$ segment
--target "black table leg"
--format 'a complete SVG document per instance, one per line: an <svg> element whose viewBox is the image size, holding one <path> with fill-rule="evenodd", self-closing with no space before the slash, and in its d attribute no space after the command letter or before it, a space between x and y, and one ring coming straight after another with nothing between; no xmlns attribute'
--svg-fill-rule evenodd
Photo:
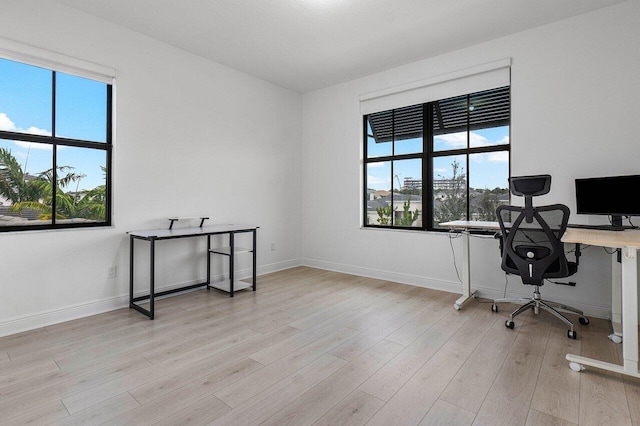
<svg viewBox="0 0 640 426"><path fill-rule="evenodd" d="M151 238L150 241L150 295L149 293L150 301L150 319L152 320L154 319L154 315L155 281L155 239Z"/></svg>
<svg viewBox="0 0 640 426"><path fill-rule="evenodd" d="M256 279L257 273L256 275L257 255L257 233L255 228L252 232L253 234L253 250L252 248L253 254L253 271L252 273L253 291L256 291Z"/></svg>
<svg viewBox="0 0 640 426"><path fill-rule="evenodd" d="M130 309L133 307L134 289L134 238L130 235L130 280L129 291L130 289L129 305Z"/></svg>
<svg viewBox="0 0 640 426"><path fill-rule="evenodd" d="M230 297L234 297L234 232L230 232L229 235L230 246L229 267L230 290Z"/></svg>

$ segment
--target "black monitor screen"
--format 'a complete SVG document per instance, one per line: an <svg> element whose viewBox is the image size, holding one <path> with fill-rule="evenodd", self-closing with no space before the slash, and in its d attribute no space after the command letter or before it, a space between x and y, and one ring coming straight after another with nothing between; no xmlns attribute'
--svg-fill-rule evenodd
<svg viewBox="0 0 640 426"><path fill-rule="evenodd" d="M640 215L640 175L631 175L627 176L621 176L581 179L576 179L575 181L577 214L611 215L622 216L636 216Z"/></svg>

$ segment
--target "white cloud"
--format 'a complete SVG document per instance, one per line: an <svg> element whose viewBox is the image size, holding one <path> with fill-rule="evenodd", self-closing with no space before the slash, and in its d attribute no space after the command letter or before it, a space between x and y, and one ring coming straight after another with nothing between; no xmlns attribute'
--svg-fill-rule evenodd
<svg viewBox="0 0 640 426"><path fill-rule="evenodd" d="M15 131L16 127L15 125L6 114L7 113L0 113L0 130L9 131Z"/></svg>
<svg viewBox="0 0 640 426"><path fill-rule="evenodd" d="M51 136L51 132L47 130L38 128L34 126L30 126L29 128L23 131L24 130L20 130L18 131L37 135L46 136Z"/></svg>
<svg viewBox="0 0 640 426"><path fill-rule="evenodd" d="M434 143L442 143L449 148L464 148L467 146L467 142L466 133L453 133L441 135L434 137Z"/></svg>
<svg viewBox="0 0 640 426"><path fill-rule="evenodd" d="M488 159L488 161L493 162L508 162L509 160L509 155L507 151L499 151L497 152L487 153Z"/></svg>
<svg viewBox="0 0 640 426"><path fill-rule="evenodd" d="M40 150L51 151L52 149L52 145L43 143L36 143L21 141L13 141L14 143L15 144L22 148L27 149L36 149Z"/></svg>
<svg viewBox="0 0 640 426"><path fill-rule="evenodd" d="M26 133L44 136L51 136L51 132L47 130L32 126L26 129L18 128L13 121L8 117L6 113L0 113L0 130L22 133Z"/></svg>
<svg viewBox="0 0 640 426"><path fill-rule="evenodd" d="M462 132L458 133L453 133L436 136L433 142L444 144L446 148L450 149L461 148L466 148L467 144L467 136L466 132ZM501 144L509 144L509 136L507 135L498 141L491 141L484 136L475 132L470 132L470 147L480 147Z"/></svg>
<svg viewBox="0 0 640 426"><path fill-rule="evenodd" d="M382 178L370 175L368 175L367 178L367 184L370 185L377 185L386 184L388 187L391 181L387 178Z"/></svg>
<svg viewBox="0 0 640 426"><path fill-rule="evenodd" d="M451 149L460 148L467 148L467 132L460 132L458 133L453 133L436 136L434 139L435 142L444 144L447 148ZM470 146L474 147L487 146L491 144L489 140L485 137L481 135L471 131L470 136Z"/></svg>
<svg viewBox="0 0 640 426"><path fill-rule="evenodd" d="M498 152L493 152L478 154L474 154L470 156L471 161L475 163L492 162L508 162L509 158L509 155L507 151L496 151Z"/></svg>
<svg viewBox="0 0 640 426"><path fill-rule="evenodd" d="M381 168L389 165L388 164L387 162L373 162L367 164L367 168Z"/></svg>
<svg viewBox="0 0 640 426"><path fill-rule="evenodd" d="M450 169L446 168L434 168L434 172L437 173L445 173L450 171Z"/></svg>
<svg viewBox="0 0 640 426"><path fill-rule="evenodd" d="M491 144L490 143L489 140L485 137L478 134L474 132L470 132L470 146L475 147L487 146Z"/></svg>

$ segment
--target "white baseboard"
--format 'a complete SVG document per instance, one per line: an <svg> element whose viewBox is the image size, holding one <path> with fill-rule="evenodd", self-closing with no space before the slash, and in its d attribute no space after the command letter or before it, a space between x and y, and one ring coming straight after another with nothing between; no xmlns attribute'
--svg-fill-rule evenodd
<svg viewBox="0 0 640 426"><path fill-rule="evenodd" d="M315 268L344 273L365 277L389 281L421 287L445 291L453 293L462 293L462 284L443 280L434 279L426 277L367 268L317 260L309 259L303 259L303 265Z"/></svg>
<svg viewBox="0 0 640 426"><path fill-rule="evenodd" d="M129 294L113 297L39 313L0 322L0 337L23 332L60 323L127 307L129 306ZM258 266L256 272L258 276L303 265L302 261L297 259ZM205 281L204 277L197 280L158 287L156 291L158 292L200 283ZM251 277L251 269L236 270L238 279L245 279ZM212 281L220 280L223 276L211 276ZM148 293L141 291L136 293L137 297Z"/></svg>
<svg viewBox="0 0 640 426"><path fill-rule="evenodd" d="M289 269L300 266L303 266L303 260L298 258L299 259L294 259L286 261L279 262L266 265L258 266L257 271L257 275L262 275L279 271Z"/></svg>
<svg viewBox="0 0 640 426"><path fill-rule="evenodd" d="M125 295L101 300L58 309L18 318L13 319L0 323L0 337L23 332L47 326L109 311L127 307L129 302L129 296Z"/></svg>
<svg viewBox="0 0 640 426"><path fill-rule="evenodd" d="M461 294L462 292L462 284L458 282L448 281L413 275L360 267L311 259L303 259L303 265L320 269L395 282L427 288ZM568 305L584 311L585 315L597 318L610 319L611 315L611 306L607 305L594 305L577 302L573 300L564 300L553 298L554 301ZM473 286L471 291L475 291L478 297L490 299L495 299L503 297L503 292L494 289L481 286ZM523 292L508 292L506 297L531 297L532 293L526 293L526 287L523 286Z"/></svg>
<svg viewBox="0 0 640 426"><path fill-rule="evenodd" d="M257 268L257 276L301 266L306 266L320 269L395 282L454 293L462 293L462 285L458 282L448 281L413 275L311 259L295 259L261 266ZM12 319L0 323L0 337L10 335L80 318L128 307L128 294L100 300ZM610 306L594 305L580 303L570 300L555 300L573 306L584 311L587 316L610 319ZM479 286L471 289L477 291L478 296L483 298L494 299L502 297L502 292L491 288ZM204 282L204 279L169 285L157 288L157 292ZM238 279L244 279L251 276L251 269L243 269L236 272ZM531 295L524 292L520 293L509 292L508 297L527 297ZM213 281L221 278L212 276Z"/></svg>

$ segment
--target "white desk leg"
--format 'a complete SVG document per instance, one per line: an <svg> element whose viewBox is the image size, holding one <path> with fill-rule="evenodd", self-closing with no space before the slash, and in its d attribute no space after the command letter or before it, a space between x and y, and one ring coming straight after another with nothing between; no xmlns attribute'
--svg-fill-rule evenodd
<svg viewBox="0 0 640 426"><path fill-rule="evenodd" d="M622 288L621 265L617 260L617 252L616 250L612 256L612 272L611 276L612 282L612 303L611 320L614 333L608 337L613 341L619 344L622 340Z"/></svg>
<svg viewBox="0 0 640 426"><path fill-rule="evenodd" d="M622 248L622 270L621 274L622 282L622 303L623 351L623 366L619 365L576 355L571 354L567 354L566 358L570 363L570 368L576 371L584 370L584 365L595 367L618 373L640 378L640 373L638 369L638 304L637 299L638 291L637 287L638 283L637 264L637 252L635 248L629 247Z"/></svg>
<svg viewBox="0 0 640 426"><path fill-rule="evenodd" d="M462 276L463 292L461 297L457 299L454 305L454 309L459 310L461 309L463 305L471 299L475 297L475 292L471 292L470 265L470 240L469 231L463 231L463 265Z"/></svg>
<svg viewBox="0 0 640 426"><path fill-rule="evenodd" d="M623 345L624 371L638 375L638 305L637 298L638 294L637 267L637 250L632 247L626 247L622 249L622 317L624 338Z"/></svg>

